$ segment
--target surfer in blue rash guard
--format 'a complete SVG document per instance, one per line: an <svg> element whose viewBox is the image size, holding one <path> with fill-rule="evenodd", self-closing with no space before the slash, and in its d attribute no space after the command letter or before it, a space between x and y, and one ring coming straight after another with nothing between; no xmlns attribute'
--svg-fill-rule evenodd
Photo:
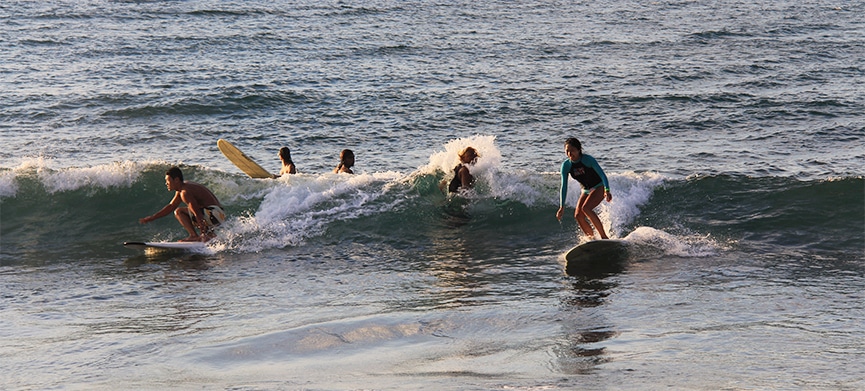
<svg viewBox="0 0 865 391"><path fill-rule="evenodd" d="M202 185L192 182L184 182L182 171L177 167L172 167L165 174L166 187L171 191L176 191L170 203L154 214L140 219L139 223L144 224L165 216L173 212L176 218L190 235L180 241L206 241L214 237L213 229L225 221L226 216L218 199L209 189ZM187 207L179 207L181 202L185 203ZM196 231L196 227L200 230L200 234Z"/></svg>
<svg viewBox="0 0 865 391"><path fill-rule="evenodd" d="M577 139L572 137L565 140L565 152L568 157L563 163L561 169L561 179L560 207L555 215L560 222L564 212L568 187L568 175L581 183L582 189L580 197L576 205L575 218L583 232L590 238L594 238L593 225L602 239L608 239L602 223L594 210L604 198L607 202L611 202L612 198L607 177L593 156L582 153L581 142Z"/></svg>

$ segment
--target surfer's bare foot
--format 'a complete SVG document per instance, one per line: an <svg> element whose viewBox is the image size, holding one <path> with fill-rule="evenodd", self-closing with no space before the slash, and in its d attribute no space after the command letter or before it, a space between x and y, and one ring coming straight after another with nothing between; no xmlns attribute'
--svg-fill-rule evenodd
<svg viewBox="0 0 865 391"><path fill-rule="evenodd" d="M186 238L178 241L182 242L195 242L202 241L200 236L190 236Z"/></svg>

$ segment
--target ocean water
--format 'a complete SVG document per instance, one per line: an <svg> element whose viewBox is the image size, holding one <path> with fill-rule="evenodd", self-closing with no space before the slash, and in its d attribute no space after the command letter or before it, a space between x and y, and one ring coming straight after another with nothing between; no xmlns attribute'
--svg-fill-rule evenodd
<svg viewBox="0 0 865 391"><path fill-rule="evenodd" d="M849 1L470 2L94 1L50 1L0 3L0 389L383 389L591 389L764 389L855 390L865 388L865 94L865 3ZM564 138L577 136L609 175L614 199L597 209L609 233L637 248L622 266L566 276L562 254L583 239L573 218L555 220ZM171 200L162 177L171 165L180 165L188 179L207 185L220 198L230 218L204 252L145 252L123 248L122 241L174 240L186 234L173 218L137 224ZM215 140L228 139L273 173L278 171L277 149L289 146L300 174L272 180L249 179L219 153ZM448 197L439 190L466 145L479 149L474 190ZM356 151L355 176L330 174L343 147ZM572 184L568 204L575 203L579 186Z"/></svg>

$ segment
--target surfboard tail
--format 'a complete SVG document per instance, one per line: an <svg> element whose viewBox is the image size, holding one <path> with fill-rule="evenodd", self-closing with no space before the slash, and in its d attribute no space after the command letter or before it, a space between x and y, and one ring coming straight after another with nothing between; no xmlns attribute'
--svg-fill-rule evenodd
<svg viewBox="0 0 865 391"><path fill-rule="evenodd" d="M273 175L263 168L238 148L226 140L220 138L217 142L217 146L226 158L242 171L252 178L264 179L273 177Z"/></svg>
<svg viewBox="0 0 865 391"><path fill-rule="evenodd" d="M145 250L154 249L169 250L192 251L204 249L207 245L203 242L144 242L129 241L122 243L125 247L133 249L141 249Z"/></svg>
<svg viewBox="0 0 865 391"><path fill-rule="evenodd" d="M565 274L573 276L583 276L594 277L623 271L629 258L629 245L626 241L620 240L597 240L582 244L571 249L565 254Z"/></svg>
<svg viewBox="0 0 865 391"><path fill-rule="evenodd" d="M128 241L123 243L123 246L129 248L134 249L138 249L142 250L147 248L147 246L145 242Z"/></svg>

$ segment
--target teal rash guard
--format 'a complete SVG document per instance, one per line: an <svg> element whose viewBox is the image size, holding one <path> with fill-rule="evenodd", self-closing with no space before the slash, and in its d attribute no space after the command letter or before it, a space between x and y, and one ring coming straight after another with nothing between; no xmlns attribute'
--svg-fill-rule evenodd
<svg viewBox="0 0 865 391"><path fill-rule="evenodd" d="M586 193L600 185L604 186L605 190L609 191L609 185L607 177L597 162L592 156L585 154L581 154L581 158L576 162L566 159L563 163L561 169L561 175L562 179L561 183L560 206L565 207L568 188L568 177L569 175L579 182Z"/></svg>

